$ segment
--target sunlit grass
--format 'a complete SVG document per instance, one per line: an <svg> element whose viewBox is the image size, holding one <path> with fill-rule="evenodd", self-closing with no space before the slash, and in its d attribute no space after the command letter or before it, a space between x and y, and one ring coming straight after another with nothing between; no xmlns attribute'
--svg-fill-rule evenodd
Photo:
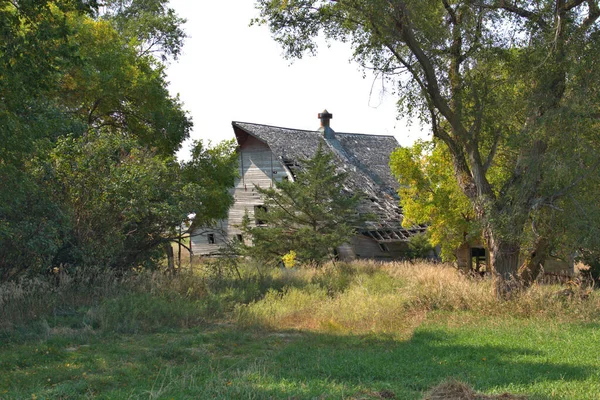
<svg viewBox="0 0 600 400"><path fill-rule="evenodd" d="M260 270L254 265L240 266L241 280L237 273L211 264L174 276L155 273L95 276L95 284L89 285L85 274L17 282L0 286L2 322L0 329L0 399L143 398L358 399L380 399L393 394L398 399L421 399L429 389L451 378L465 382L481 393L493 394L510 393L527 395L530 399L600 399L600 299L598 293L579 286L537 285L519 296L500 304L493 299L491 282L462 275L449 266L423 263L395 263L381 264L368 262L289 270Z"/></svg>

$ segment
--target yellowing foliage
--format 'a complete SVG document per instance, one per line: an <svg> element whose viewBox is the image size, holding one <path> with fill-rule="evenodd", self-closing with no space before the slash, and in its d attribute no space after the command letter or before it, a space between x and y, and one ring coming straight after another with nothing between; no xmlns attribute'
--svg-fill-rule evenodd
<svg viewBox="0 0 600 400"><path fill-rule="evenodd" d="M296 253L294 250L290 250L290 252L289 252L282 257L282 260L286 268L290 269L294 267L296 264Z"/></svg>
<svg viewBox="0 0 600 400"><path fill-rule="evenodd" d="M472 207L468 199L459 188L454 175L451 159L446 148L434 142L419 141L410 148L399 148L392 154L390 164L391 170L400 183L399 195L404 214L403 226L409 227L418 224L429 224L428 236L432 245L441 247L443 260L453 260L455 249L466 240L481 235L475 220Z"/></svg>

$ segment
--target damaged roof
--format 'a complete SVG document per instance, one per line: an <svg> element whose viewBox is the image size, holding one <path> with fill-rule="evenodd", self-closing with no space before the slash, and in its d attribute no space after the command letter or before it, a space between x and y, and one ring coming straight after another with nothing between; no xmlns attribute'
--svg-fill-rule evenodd
<svg viewBox="0 0 600 400"><path fill-rule="evenodd" d="M267 144L274 155L290 168L297 165L300 160L311 158L317 151L319 143L323 143L323 148L335 154L339 169L348 173L347 188L349 192L362 192L366 196L358 212L377 215L378 220L369 222L363 228L362 233L380 242L405 241L415 233L423 231L425 227L415 227L407 230L401 226L403 216L397 192L399 185L396 179L392 176L389 165L390 155L399 145L394 136L334 132L329 126L313 131L285 128L259 124L233 121L232 125L240 147L250 135ZM373 232L388 232L382 235Z"/></svg>

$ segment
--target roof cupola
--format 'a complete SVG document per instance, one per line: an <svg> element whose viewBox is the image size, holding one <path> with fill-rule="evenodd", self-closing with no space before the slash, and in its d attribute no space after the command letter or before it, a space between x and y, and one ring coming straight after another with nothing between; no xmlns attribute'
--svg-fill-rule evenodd
<svg viewBox="0 0 600 400"><path fill-rule="evenodd" d="M320 119L321 123L319 130L320 131L322 132L325 138L333 138L334 136L334 132L330 127L330 121L333 117L334 116L325 109L324 111L318 114L318 118Z"/></svg>
<svg viewBox="0 0 600 400"><path fill-rule="evenodd" d="M321 123L321 128L326 128L330 127L330 121L333 117L334 116L325 109L324 111L318 114L318 118L320 119Z"/></svg>

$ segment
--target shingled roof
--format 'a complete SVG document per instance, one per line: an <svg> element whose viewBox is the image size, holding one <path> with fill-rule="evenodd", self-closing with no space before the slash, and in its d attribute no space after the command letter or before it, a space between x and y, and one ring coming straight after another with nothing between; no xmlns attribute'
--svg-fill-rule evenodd
<svg viewBox="0 0 600 400"><path fill-rule="evenodd" d="M403 217L397 193L398 183L391 173L389 166L390 155L399 145L394 136L334 132L328 125L316 131L301 130L250 123L233 121L232 125L239 145L243 145L249 134L268 145L274 155L285 165L293 169L301 160L310 158L316 153L319 143L323 143L323 148L335 154L339 169L348 173L347 190L351 192L363 192L366 198L358 211L376 215L379 220L368 222L362 229L362 233L380 242L405 241L412 235L425 229L419 226L409 230L401 227Z"/></svg>

